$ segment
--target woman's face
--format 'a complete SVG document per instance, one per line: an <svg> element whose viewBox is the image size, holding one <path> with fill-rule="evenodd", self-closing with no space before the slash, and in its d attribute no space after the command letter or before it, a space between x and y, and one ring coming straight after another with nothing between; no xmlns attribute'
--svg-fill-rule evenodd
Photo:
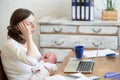
<svg viewBox="0 0 120 80"><path fill-rule="evenodd" d="M30 30L32 34L35 33L36 29L36 27L35 20L33 15L30 15L30 16L22 21L25 23L29 28L30 26Z"/></svg>

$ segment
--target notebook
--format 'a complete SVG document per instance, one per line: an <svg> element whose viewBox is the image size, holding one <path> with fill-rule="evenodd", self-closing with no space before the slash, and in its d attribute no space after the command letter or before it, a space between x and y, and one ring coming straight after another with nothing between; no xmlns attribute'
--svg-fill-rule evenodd
<svg viewBox="0 0 120 80"><path fill-rule="evenodd" d="M91 60L80 60L82 61L77 60L75 61L69 60L65 68L64 67L64 72L75 72L88 73L92 73L93 71L94 64L95 62Z"/></svg>

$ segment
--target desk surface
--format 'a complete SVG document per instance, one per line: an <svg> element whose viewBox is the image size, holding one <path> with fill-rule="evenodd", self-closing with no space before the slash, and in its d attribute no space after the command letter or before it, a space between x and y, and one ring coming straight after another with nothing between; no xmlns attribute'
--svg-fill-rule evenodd
<svg viewBox="0 0 120 80"><path fill-rule="evenodd" d="M118 55L116 58L112 58L102 57L98 57L96 60L93 73L89 74L83 74L87 76L88 76L88 77L93 75L96 76L101 77L107 72L120 72L120 58ZM67 74L72 74L70 73L66 73L65 74L64 69L70 57L76 56L74 54L74 52L70 51L70 52L63 62L58 66L58 71L57 69L56 74L66 75ZM109 80L107 79L99 79L102 80ZM93 59L94 61L94 58Z"/></svg>

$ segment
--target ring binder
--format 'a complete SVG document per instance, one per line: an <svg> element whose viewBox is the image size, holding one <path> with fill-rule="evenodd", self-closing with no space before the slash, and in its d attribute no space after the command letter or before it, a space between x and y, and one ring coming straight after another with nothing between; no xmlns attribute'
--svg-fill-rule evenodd
<svg viewBox="0 0 120 80"><path fill-rule="evenodd" d="M72 20L76 20L77 18L77 4L76 0L72 0Z"/></svg>
<svg viewBox="0 0 120 80"><path fill-rule="evenodd" d="M80 0L77 0L77 20L80 20L80 2L79 4Z"/></svg>
<svg viewBox="0 0 120 80"><path fill-rule="evenodd" d="M94 20L94 0L72 0L72 20L83 21L89 21Z"/></svg>

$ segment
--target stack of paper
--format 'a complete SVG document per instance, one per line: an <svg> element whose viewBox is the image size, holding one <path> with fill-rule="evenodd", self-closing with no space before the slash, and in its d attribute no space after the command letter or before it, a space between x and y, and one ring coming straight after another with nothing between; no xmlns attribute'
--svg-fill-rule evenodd
<svg viewBox="0 0 120 80"><path fill-rule="evenodd" d="M87 58L95 57L99 57L106 56L108 54L113 54L113 53L117 55L120 55L118 53L110 49L104 49L102 50L96 50L84 51L83 55Z"/></svg>
<svg viewBox="0 0 120 80"><path fill-rule="evenodd" d="M74 73L76 74L71 74L64 76L60 75L56 75L47 77L46 78L45 80L91 80L84 75L80 73Z"/></svg>
<svg viewBox="0 0 120 80"><path fill-rule="evenodd" d="M45 80L67 80L61 75L53 75L55 76L50 76L45 78Z"/></svg>

